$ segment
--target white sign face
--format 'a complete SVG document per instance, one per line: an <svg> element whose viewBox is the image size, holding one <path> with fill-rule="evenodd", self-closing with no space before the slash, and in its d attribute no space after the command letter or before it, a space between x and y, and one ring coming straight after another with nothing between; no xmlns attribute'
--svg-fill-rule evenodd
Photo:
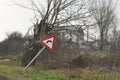
<svg viewBox="0 0 120 80"><path fill-rule="evenodd" d="M51 51L55 50L54 49L54 45L56 36L50 36L45 38L39 41Z"/></svg>
<svg viewBox="0 0 120 80"><path fill-rule="evenodd" d="M48 47L52 49L54 37L53 37L51 38L50 38L46 40L45 40L42 42L48 46Z"/></svg>

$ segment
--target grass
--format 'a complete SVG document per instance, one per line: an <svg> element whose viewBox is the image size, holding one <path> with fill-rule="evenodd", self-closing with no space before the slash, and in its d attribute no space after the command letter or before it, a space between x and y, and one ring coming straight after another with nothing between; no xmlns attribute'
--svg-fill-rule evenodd
<svg viewBox="0 0 120 80"><path fill-rule="evenodd" d="M22 69L23 71L23 67L20 66L20 61L18 60L12 60L9 62L0 61L0 75L3 76L7 77L13 80L68 80L65 75L57 74L53 72L44 71L41 69L42 65L37 65L33 68L31 67L25 71L23 73ZM41 68L38 68L39 67Z"/></svg>
<svg viewBox="0 0 120 80"><path fill-rule="evenodd" d="M62 70L57 70L56 73L58 73L58 72L63 74L64 73L69 79L70 80L120 80L120 74L118 73L114 73L110 72L112 73L108 72L102 72L95 70L93 70L93 71L88 68L84 68L86 69L70 69L72 70L69 69L61 71Z"/></svg>
<svg viewBox="0 0 120 80"><path fill-rule="evenodd" d="M0 76L4 76L11 79L12 80L120 80L120 76L119 72L103 72L96 70L90 70L89 68L79 69L81 68L77 69L61 69L47 70L45 71L41 68L43 68L43 65L42 64L38 64L34 67L31 67L24 72L22 72L23 68L23 67L20 66L20 59L10 59L12 60L7 62L1 61L0 62Z"/></svg>
<svg viewBox="0 0 120 80"><path fill-rule="evenodd" d="M89 55L102 58L107 56L107 55L111 53L108 51L98 51L88 50L84 50L79 53L82 55L89 54Z"/></svg>

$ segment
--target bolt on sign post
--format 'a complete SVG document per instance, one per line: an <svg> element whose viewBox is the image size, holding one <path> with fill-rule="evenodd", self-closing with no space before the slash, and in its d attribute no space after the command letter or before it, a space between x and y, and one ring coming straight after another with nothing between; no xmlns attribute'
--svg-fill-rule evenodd
<svg viewBox="0 0 120 80"><path fill-rule="evenodd" d="M41 43L45 46L40 50L39 51L36 55L30 62L23 70L24 72L32 63L41 53L45 48L47 48L51 51L55 50L54 49L55 42L56 36L54 35L50 36L44 38L40 40L40 44Z"/></svg>

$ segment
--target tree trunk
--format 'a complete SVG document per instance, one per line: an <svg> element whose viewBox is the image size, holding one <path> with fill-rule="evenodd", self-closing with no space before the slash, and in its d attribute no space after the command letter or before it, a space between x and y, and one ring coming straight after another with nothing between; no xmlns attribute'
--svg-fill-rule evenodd
<svg viewBox="0 0 120 80"><path fill-rule="evenodd" d="M34 57L37 53L39 48L39 45L38 44L34 44L30 47L26 48L24 53L22 59L21 65L23 66L27 66L29 63ZM35 59L31 65L32 66L34 66L36 62L36 61Z"/></svg>
<svg viewBox="0 0 120 80"><path fill-rule="evenodd" d="M101 31L100 36L100 48L99 48L102 52L104 49L104 36L102 35L104 35L103 31Z"/></svg>
<svg viewBox="0 0 120 80"><path fill-rule="evenodd" d="M25 53L23 54L22 63L21 64L22 66L26 66L33 59L38 52L38 50L42 49L41 45L40 45L40 43L37 43L41 39L41 37L45 36L48 31L47 31L48 28L47 27L49 26L45 22L44 20L41 20L41 22L38 24L38 22L36 24L34 28L34 38L32 42L29 42L29 45L28 45L30 47L24 46L28 48L25 48ZM36 62L36 60L31 65L34 66ZM32 45L31 44L32 44ZM31 46L30 45L31 45Z"/></svg>

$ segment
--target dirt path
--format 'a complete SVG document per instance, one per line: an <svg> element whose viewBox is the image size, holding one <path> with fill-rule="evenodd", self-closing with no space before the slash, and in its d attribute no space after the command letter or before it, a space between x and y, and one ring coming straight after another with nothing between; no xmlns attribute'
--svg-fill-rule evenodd
<svg viewBox="0 0 120 80"><path fill-rule="evenodd" d="M12 80L10 79L9 79L3 76L0 76L0 80Z"/></svg>

